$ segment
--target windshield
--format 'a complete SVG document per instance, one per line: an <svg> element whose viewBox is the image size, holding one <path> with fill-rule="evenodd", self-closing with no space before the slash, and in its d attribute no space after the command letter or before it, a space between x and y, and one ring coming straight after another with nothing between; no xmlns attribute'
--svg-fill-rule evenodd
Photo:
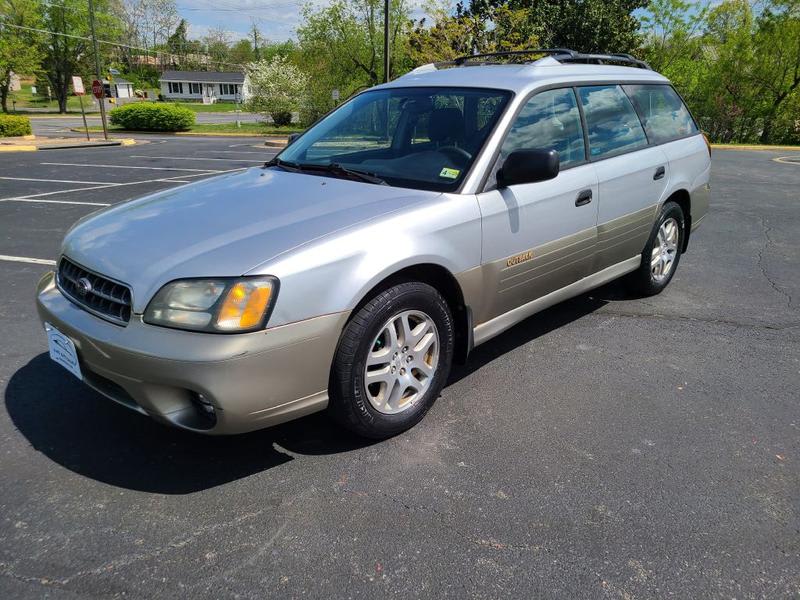
<svg viewBox="0 0 800 600"><path fill-rule="evenodd" d="M456 189L476 158L506 105L511 94L507 91L470 88L429 88L415 87L376 90L365 92L355 97L317 123L278 156L277 164L315 174L340 176L348 170L368 174L393 186L442 191L451 191Z"/></svg>

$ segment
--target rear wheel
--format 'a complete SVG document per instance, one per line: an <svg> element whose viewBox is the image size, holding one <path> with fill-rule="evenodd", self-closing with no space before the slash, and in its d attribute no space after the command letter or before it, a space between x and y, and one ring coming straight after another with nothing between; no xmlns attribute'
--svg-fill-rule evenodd
<svg viewBox="0 0 800 600"><path fill-rule="evenodd" d="M411 427L421 420L437 398L447 379L452 361L454 340L453 321L446 301L432 286L418 282L398 284L378 294L357 311L346 327L337 349L332 370L329 411L336 420L359 435L379 439L394 435Z"/></svg>
<svg viewBox="0 0 800 600"><path fill-rule="evenodd" d="M638 270L632 273L629 280L632 288L640 294L648 296L660 293L669 283L673 277L679 263L685 234L685 220L683 211L677 203L668 200L662 208L653 231L642 254L642 262Z"/></svg>

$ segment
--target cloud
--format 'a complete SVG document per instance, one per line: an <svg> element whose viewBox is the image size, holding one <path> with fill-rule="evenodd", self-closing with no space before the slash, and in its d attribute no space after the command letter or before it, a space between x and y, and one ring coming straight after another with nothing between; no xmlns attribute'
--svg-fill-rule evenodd
<svg viewBox="0 0 800 600"><path fill-rule="evenodd" d="M249 37L253 21L266 39L272 41L284 41L288 39L296 39L296 30L301 22L303 6L309 5L320 8L329 4L331 0L178 0L178 12L189 24L190 38L201 38L206 35L209 29L222 27L231 33L234 40ZM422 0L413 0L408 3L412 18L418 19L425 15Z"/></svg>

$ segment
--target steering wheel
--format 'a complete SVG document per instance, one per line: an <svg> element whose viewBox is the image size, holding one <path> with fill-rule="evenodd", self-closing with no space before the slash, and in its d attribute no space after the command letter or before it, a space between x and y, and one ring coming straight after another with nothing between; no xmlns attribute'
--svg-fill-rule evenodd
<svg viewBox="0 0 800 600"><path fill-rule="evenodd" d="M447 156L452 159L457 161L460 159L464 161L469 161L472 157L470 153L463 149L456 146L444 146L437 149L437 151Z"/></svg>

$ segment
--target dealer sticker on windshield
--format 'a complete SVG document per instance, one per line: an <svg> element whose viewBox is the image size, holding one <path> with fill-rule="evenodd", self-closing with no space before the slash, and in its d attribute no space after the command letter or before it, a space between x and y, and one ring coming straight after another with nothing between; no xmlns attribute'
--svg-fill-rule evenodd
<svg viewBox="0 0 800 600"><path fill-rule="evenodd" d="M444 178L455 179L459 176L461 170L450 168L444 167L440 172L439 176Z"/></svg>

